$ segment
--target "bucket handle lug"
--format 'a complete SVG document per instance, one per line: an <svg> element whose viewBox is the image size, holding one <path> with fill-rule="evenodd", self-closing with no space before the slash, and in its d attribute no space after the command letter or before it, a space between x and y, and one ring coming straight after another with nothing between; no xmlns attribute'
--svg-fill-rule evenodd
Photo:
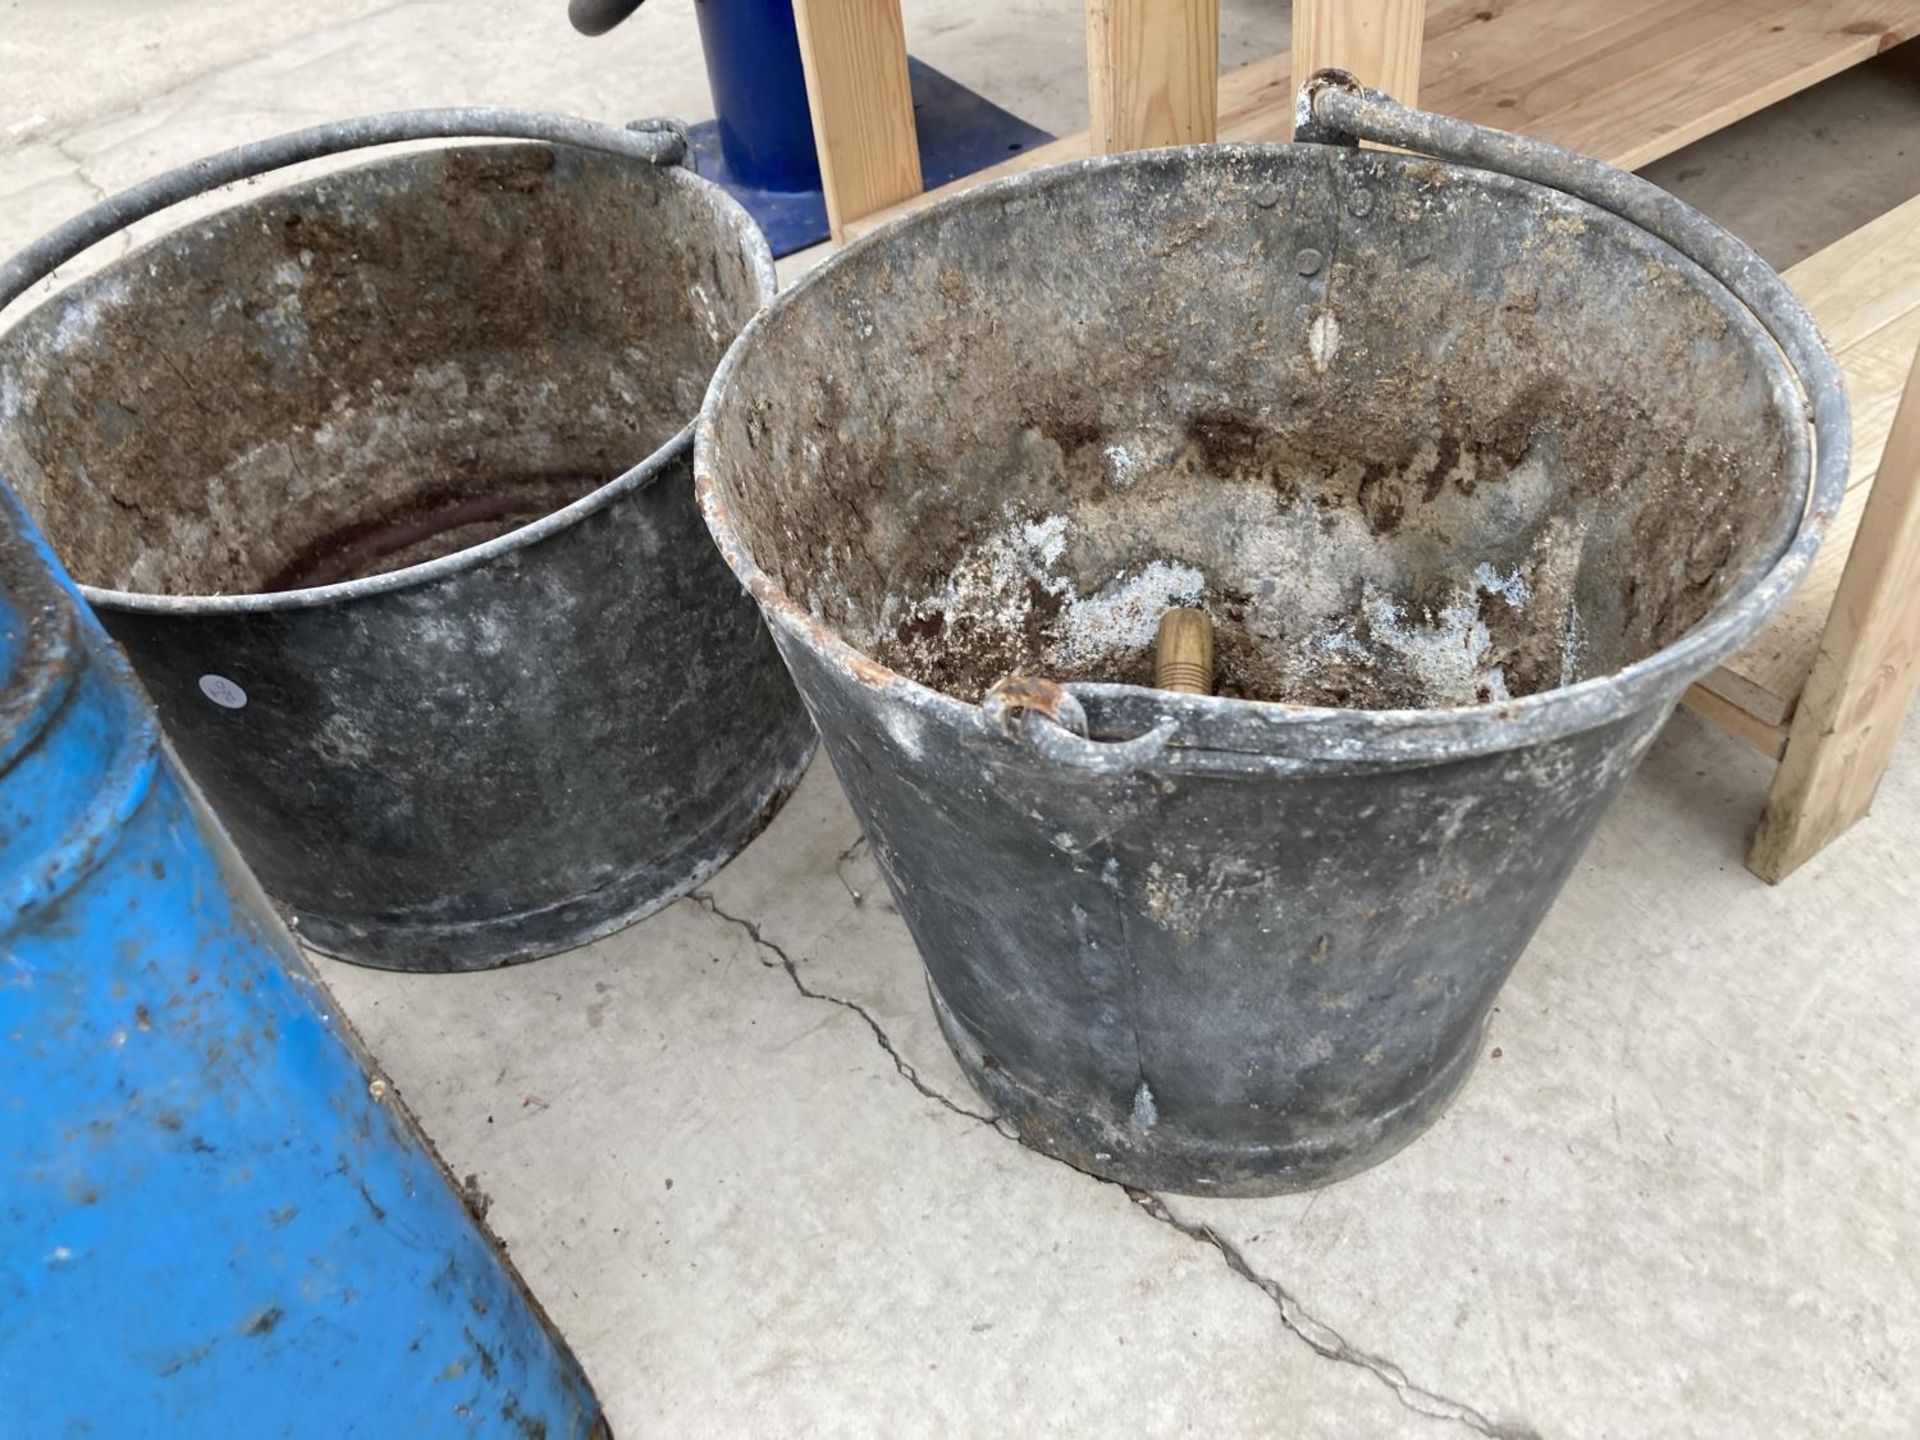
<svg viewBox="0 0 1920 1440"><path fill-rule="evenodd" d="M665 166L677 165L690 170L695 169L691 132L686 122L675 117L659 116L631 120L623 127L626 131L657 138L660 143L659 155L649 162Z"/></svg>
<svg viewBox="0 0 1920 1440"><path fill-rule="evenodd" d="M1012 675L998 682L980 702L986 720L1010 739L1024 743L1045 758L1056 763L1109 774L1123 774L1158 760L1175 733L1176 723L1167 719L1145 733L1123 740L1106 741L1090 738L1088 717L1081 701L1064 687L1050 680Z"/></svg>
<svg viewBox="0 0 1920 1440"><path fill-rule="evenodd" d="M1328 67L1313 72L1303 84L1296 97L1293 138L1295 142L1358 148L1359 137L1317 112L1316 100L1323 91L1336 88L1356 95L1365 93L1364 88L1352 73L1342 69Z"/></svg>
<svg viewBox="0 0 1920 1440"><path fill-rule="evenodd" d="M0 267L0 310L68 261L134 223L209 191L310 160L371 147L419 140L502 139L530 141L594 150L652 166L684 166L691 154L685 124L669 118L637 121L624 128L567 116L493 107L467 107L393 112L336 121L243 145L173 169L105 200L48 233Z"/></svg>

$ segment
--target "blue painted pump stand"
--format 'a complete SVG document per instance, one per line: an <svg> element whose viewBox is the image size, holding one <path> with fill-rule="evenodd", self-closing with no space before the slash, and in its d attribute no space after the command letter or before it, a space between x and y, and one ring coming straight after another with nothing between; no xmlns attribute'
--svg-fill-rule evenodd
<svg viewBox="0 0 1920 1440"><path fill-rule="evenodd" d="M703 0L699 7L710 82L719 119L691 127L692 151L698 173L726 188L755 219L777 258L827 239L829 227L815 159L789 0ZM930 189L1001 162L1054 138L923 62L908 59L924 185ZM785 53L774 27L756 33L723 26L716 12L746 7L784 13L792 69L764 76ZM716 54L717 36L759 33L765 53L754 89L744 77L745 61L734 56L740 45L726 45ZM804 164L792 159L794 140L804 145Z"/></svg>
<svg viewBox="0 0 1920 1440"><path fill-rule="evenodd" d="M12 499L0 490L0 1434L28 1440L62 1437L469 1437L562 1440L606 1434L598 1405L576 1362L465 1206L386 1083L372 1078L364 1055L225 840L190 803L129 673Z"/></svg>
<svg viewBox="0 0 1920 1440"><path fill-rule="evenodd" d="M716 120L709 126L726 171L743 187L774 192L820 191L821 181L792 0L698 0L696 11Z"/></svg>

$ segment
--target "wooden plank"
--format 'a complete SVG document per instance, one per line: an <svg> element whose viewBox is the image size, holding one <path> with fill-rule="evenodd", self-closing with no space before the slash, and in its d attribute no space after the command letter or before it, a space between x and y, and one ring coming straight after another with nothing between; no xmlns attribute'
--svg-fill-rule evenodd
<svg viewBox="0 0 1920 1440"><path fill-rule="evenodd" d="M1831 348L1843 352L1920 305L1920 200L1919 196L1875 219L1792 267L1784 275L1813 316Z"/></svg>
<svg viewBox="0 0 1920 1440"><path fill-rule="evenodd" d="M1797 710L1786 751L1748 858L1749 867L1772 883L1780 880L1867 813L1896 742L1920 675L1920 362L1911 371L1862 520L1835 596L1818 657Z"/></svg>
<svg viewBox="0 0 1920 1440"><path fill-rule="evenodd" d="M1867 488L1880 461L1907 376L1920 345L1920 198L1915 198L1790 269L1786 276L1835 346L1847 380L1853 419L1854 448L1848 501L1836 519L1807 579L1762 636L1702 683L1764 724L1789 722L1818 655L1830 607L1867 505Z"/></svg>
<svg viewBox="0 0 1920 1440"><path fill-rule="evenodd" d="M1751 7L1745 0L1696 0L1680 6L1613 5L1583 6L1576 11L1535 14L1535 40L1545 40L1573 17L1583 28L1495 65L1476 67L1478 75L1456 93L1462 102L1505 110L1513 128L1525 130L1661 65L1661 55L1689 56L1737 31L1750 17ZM1541 31L1539 21L1553 25L1553 31Z"/></svg>
<svg viewBox="0 0 1920 1440"><path fill-rule="evenodd" d="M1920 5L1908 0L1544 0L1446 2L1428 8L1420 94L1428 107L1474 121L1531 134L1634 169L1920 32ZM1221 77L1219 139L1278 142L1291 136L1292 56L1281 52ZM1084 133L1062 139L848 226L854 236L937 199L993 178L1081 158L1091 152Z"/></svg>
<svg viewBox="0 0 1920 1440"><path fill-rule="evenodd" d="M1920 10L1906 0L1806 0L1795 3L1746 2L1719 7L1703 20L1739 22L1734 24L1699 24L1680 31L1692 43L1684 50L1672 37L1650 34L1633 52L1612 54L1605 67L1594 67L1581 94L1536 125L1515 127L1588 154L1604 146L1613 165L1636 169L1920 33ZM1632 136L1622 132L1621 116L1633 116ZM1695 4L1668 12L1709 8Z"/></svg>
<svg viewBox="0 0 1920 1440"><path fill-rule="evenodd" d="M1594 51L1603 33L1650 12L1664 13L1671 0L1609 0L1604 4L1576 4L1561 0L1557 3L1529 3L1498 14L1483 7L1470 12L1471 21L1444 35L1430 27L1422 67L1421 101L1432 108L1455 114L1463 103L1474 105L1481 111L1504 109L1494 101L1480 94L1490 80L1530 65L1578 70L1585 57ZM1518 78L1508 81L1509 89L1522 83Z"/></svg>
<svg viewBox="0 0 1920 1440"><path fill-rule="evenodd" d="M1528 14L1557 11L1565 0L1428 0L1420 93L1426 94L1438 79L1450 78L1459 67L1484 67L1484 42L1487 24L1498 17L1507 29L1492 33L1512 35ZM1228 73L1221 78L1219 138L1224 141L1259 142L1290 138L1294 94L1291 51L1280 51ZM1276 136L1274 131L1276 113L1288 117L1287 129ZM1622 4L1663 4L1670 0L1617 0Z"/></svg>
<svg viewBox="0 0 1920 1440"><path fill-rule="evenodd" d="M923 189L900 0L795 0L794 10L829 221L835 240L845 240L849 222L920 194Z"/></svg>
<svg viewBox="0 0 1920 1440"><path fill-rule="evenodd" d="M1682 702L1702 718L1746 741L1771 759L1778 761L1786 750L1787 728L1758 720L1744 709L1701 685L1693 685L1683 694Z"/></svg>
<svg viewBox="0 0 1920 1440"><path fill-rule="evenodd" d="M1087 0L1086 11L1091 152L1102 153L1208 142L1214 140L1218 106L1219 30L1218 0Z"/></svg>
<svg viewBox="0 0 1920 1440"><path fill-rule="evenodd" d="M1916 351L1920 349L1920 297L1916 297L1915 308L1838 354L1846 378L1853 425L1854 446L1849 475L1849 489L1871 483L1888 439L1908 368ZM1914 242L1920 247L1920 231L1916 231Z"/></svg>
<svg viewBox="0 0 1920 1440"><path fill-rule="evenodd" d="M1333 66L1353 73L1363 84L1387 92L1408 105L1416 102L1420 84L1425 15L1424 0L1294 0L1291 84L1296 93L1314 71Z"/></svg>
<svg viewBox="0 0 1920 1440"><path fill-rule="evenodd" d="M1902 379L1920 347L1920 310L1916 310L1841 357L1854 410L1854 445L1848 498L1834 521L1806 579L1761 636L1713 672L1703 683L1765 723L1788 722L1818 654L1830 606L1863 516L1898 401Z"/></svg>

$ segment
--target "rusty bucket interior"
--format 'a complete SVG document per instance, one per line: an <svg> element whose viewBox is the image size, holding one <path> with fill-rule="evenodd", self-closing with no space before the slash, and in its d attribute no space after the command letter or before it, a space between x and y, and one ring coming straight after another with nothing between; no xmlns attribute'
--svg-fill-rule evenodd
<svg viewBox="0 0 1920 1440"><path fill-rule="evenodd" d="M1360 710L1459 707L1524 697L1618 670L1673 643L1780 557L1803 510L1808 455L1804 416L1780 354L1749 313L1693 264L1645 232L1557 191L1394 153L1226 146L1093 163L984 193L915 221L911 245L883 232L763 316L710 416L713 479L746 551L805 611L893 671L967 701L1010 674L1149 685L1156 623L1169 606L1203 606L1216 625L1221 695Z"/></svg>
<svg viewBox="0 0 1920 1440"><path fill-rule="evenodd" d="M715 364L762 298L748 259L700 242L715 228L704 187L619 157L571 147L487 144L389 154L351 169L272 191L253 191L61 291L0 339L0 469L28 501L78 581L101 589L171 596L248 595L362 579L467 550L578 500L647 458L687 427Z"/></svg>

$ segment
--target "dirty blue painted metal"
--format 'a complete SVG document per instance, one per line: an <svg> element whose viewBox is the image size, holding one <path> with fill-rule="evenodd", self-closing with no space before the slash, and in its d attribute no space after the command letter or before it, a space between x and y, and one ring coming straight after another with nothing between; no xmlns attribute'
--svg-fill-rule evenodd
<svg viewBox="0 0 1920 1440"><path fill-rule="evenodd" d="M997 164L1055 138L917 58L909 57L908 64L924 186L929 190ZM708 63L720 118L690 126L689 140L697 172L725 188L748 212L764 234L776 259L826 240L830 230L816 165L812 181L798 189L744 178L727 143L728 108L721 98L721 81L715 70L714 51L708 48ZM802 103L799 136L811 150L810 116ZM794 83L800 80L796 49ZM788 4L788 29L791 34L791 12Z"/></svg>
<svg viewBox="0 0 1920 1440"><path fill-rule="evenodd" d="M828 239L829 229L792 0L700 0L696 9L715 118L690 127L689 141L697 173L725 188L753 217L777 259ZM931 66L909 56L909 75L924 185L930 189L987 168L1054 138ZM638 9L643 0L570 0L569 14L574 27L586 36L606 34Z"/></svg>
<svg viewBox="0 0 1920 1440"><path fill-rule="evenodd" d="M774 192L820 192L821 174L815 148L803 64L791 0L703 0L695 7L714 110L718 148L729 172L741 187Z"/></svg>
<svg viewBox="0 0 1920 1440"><path fill-rule="evenodd" d="M189 800L128 671L13 500L0 488L0 1433L10 1436L309 1436L588 1437L607 1433L580 1367L479 1226L221 836Z"/></svg>

